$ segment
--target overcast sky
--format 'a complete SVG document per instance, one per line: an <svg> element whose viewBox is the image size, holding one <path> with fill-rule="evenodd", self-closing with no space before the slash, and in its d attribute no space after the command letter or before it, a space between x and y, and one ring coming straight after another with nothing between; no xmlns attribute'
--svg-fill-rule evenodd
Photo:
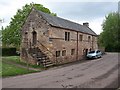
<svg viewBox="0 0 120 90"><path fill-rule="evenodd" d="M105 20L105 16L107 16L110 12L114 12L118 10L118 1L120 0L58 0L60 1L56 0L0 0L0 10L1 8L0 18L4 19L4 21L1 25L0 23L0 27L2 26L6 27L5 26L9 25L10 19L12 17L16 14L17 10L17 9L21 9L25 4L28 4L32 2L41 4L45 7L50 9L53 12L57 14L57 16L62 18L66 19L82 24L84 22L89 22L89 27L98 34L101 34L99 33L103 31L102 30L101 23L102 25L104 18Z"/></svg>

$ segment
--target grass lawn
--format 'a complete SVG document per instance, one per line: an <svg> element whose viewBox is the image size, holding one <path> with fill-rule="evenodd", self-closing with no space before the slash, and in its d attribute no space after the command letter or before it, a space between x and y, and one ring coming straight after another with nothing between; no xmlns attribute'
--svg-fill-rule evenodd
<svg viewBox="0 0 120 90"><path fill-rule="evenodd" d="M21 62L20 59L20 57L18 56L4 56L6 57L2 57L2 60L14 62L18 64L20 64L26 66L26 63L25 62ZM43 68L41 69L45 68L43 66L33 65L29 64L30 67L35 68Z"/></svg>
<svg viewBox="0 0 120 90"><path fill-rule="evenodd" d="M2 77L11 76L20 75L30 73L35 72L37 72L33 70L29 70L29 71L26 69L18 67L14 65L5 63L3 61L2 66Z"/></svg>
<svg viewBox="0 0 120 90"><path fill-rule="evenodd" d="M26 66L26 63L22 62L20 62L20 57L18 56L5 56L7 57L2 57L2 62L0 62L0 68L1 66L0 70L1 68L3 69L1 70L0 71L0 76L4 77L11 76L21 75L35 72L39 72L34 70L29 70L28 72L27 68L25 68L19 67L13 64L9 64L5 61L15 62L14 63L21 65ZM34 68L42 68L42 66L33 65L29 65L29 67Z"/></svg>
<svg viewBox="0 0 120 90"><path fill-rule="evenodd" d="M4 56L3 55L2 60L8 60L14 62L20 62L20 57L18 56Z"/></svg>

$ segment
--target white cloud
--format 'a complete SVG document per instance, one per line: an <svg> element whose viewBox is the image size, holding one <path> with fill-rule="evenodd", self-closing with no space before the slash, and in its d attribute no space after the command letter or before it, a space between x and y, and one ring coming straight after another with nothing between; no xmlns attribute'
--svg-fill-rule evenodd
<svg viewBox="0 0 120 90"><path fill-rule="evenodd" d="M70 21L76 22L82 25L83 25L84 22L88 22L89 23L89 27L97 34L99 35L102 31L102 27L101 26L103 22L104 18L105 17L100 17L102 18L98 18L90 21L91 20L86 21L82 20L83 21L75 20L70 19L72 20Z"/></svg>
<svg viewBox="0 0 120 90"><path fill-rule="evenodd" d="M22 8L22 6L24 6L26 4L32 3L33 2L38 3L42 3L40 4L44 3L42 0L42 2L39 0L33 1L35 0L0 0L0 7L1 9L0 18L4 19L3 18L5 19L5 23L9 23L11 17L12 17L16 14L17 10Z"/></svg>
<svg viewBox="0 0 120 90"><path fill-rule="evenodd" d="M102 31L102 25L104 18L97 18L97 19L90 21L90 28L96 32L96 34L100 34Z"/></svg>
<svg viewBox="0 0 120 90"><path fill-rule="evenodd" d="M21 9L22 7L23 6L28 3L28 4L32 2L41 4L48 8L53 12L57 13L57 15L61 17L66 18L69 20L71 20L77 22L81 24L84 22L87 22L81 19L80 18L80 17L84 18L81 16L82 15L78 13L76 9L76 13L70 13L73 11L71 10L75 11L76 8L73 7L73 9L70 8L66 9L67 8L63 8L63 4L62 6L58 5L60 6L57 5L61 3L60 2L64 3L67 2L82 2L80 3L85 2L117 2L120 0L113 0L115 1L111 0L58 0L60 1L56 0L0 0L0 7L1 9L0 18L4 18L4 21L6 22L2 23L2 27L3 25L4 27L8 25L10 21L11 17L12 17L16 14L17 10L17 9ZM90 28L92 28L98 35L102 30L101 25L104 17L102 17L104 16L100 17L90 20L87 17L86 20L88 19L88 21L90 24ZM107 8L112 8L111 6ZM69 5L69 4L67 6L71 7ZM93 7L93 11L95 10ZM99 8L98 6L97 8ZM106 11L105 9L104 11Z"/></svg>
<svg viewBox="0 0 120 90"><path fill-rule="evenodd" d="M60 1L56 0L45 0L46 3L47 2L118 2L120 0L58 0ZM44 1L44 0L40 0L43 1Z"/></svg>

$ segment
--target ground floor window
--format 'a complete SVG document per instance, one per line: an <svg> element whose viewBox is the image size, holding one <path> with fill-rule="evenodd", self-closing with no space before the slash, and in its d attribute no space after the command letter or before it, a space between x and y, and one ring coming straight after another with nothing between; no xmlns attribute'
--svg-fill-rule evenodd
<svg viewBox="0 0 120 90"><path fill-rule="evenodd" d="M63 50L62 52L62 56L66 56L66 50Z"/></svg>
<svg viewBox="0 0 120 90"><path fill-rule="evenodd" d="M56 57L59 57L60 55L60 51L56 51Z"/></svg>
<svg viewBox="0 0 120 90"><path fill-rule="evenodd" d="M71 49L71 55L74 55L75 53L75 49Z"/></svg>

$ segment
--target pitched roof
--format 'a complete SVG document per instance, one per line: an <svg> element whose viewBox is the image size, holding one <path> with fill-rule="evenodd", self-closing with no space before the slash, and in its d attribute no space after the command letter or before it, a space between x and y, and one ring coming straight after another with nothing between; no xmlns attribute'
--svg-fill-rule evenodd
<svg viewBox="0 0 120 90"><path fill-rule="evenodd" d="M63 28L67 29L81 32L89 34L94 35L96 36L97 34L88 27L85 26L71 21L58 17L49 15L50 14L45 13L41 11L39 11L37 10L49 24L52 26Z"/></svg>

